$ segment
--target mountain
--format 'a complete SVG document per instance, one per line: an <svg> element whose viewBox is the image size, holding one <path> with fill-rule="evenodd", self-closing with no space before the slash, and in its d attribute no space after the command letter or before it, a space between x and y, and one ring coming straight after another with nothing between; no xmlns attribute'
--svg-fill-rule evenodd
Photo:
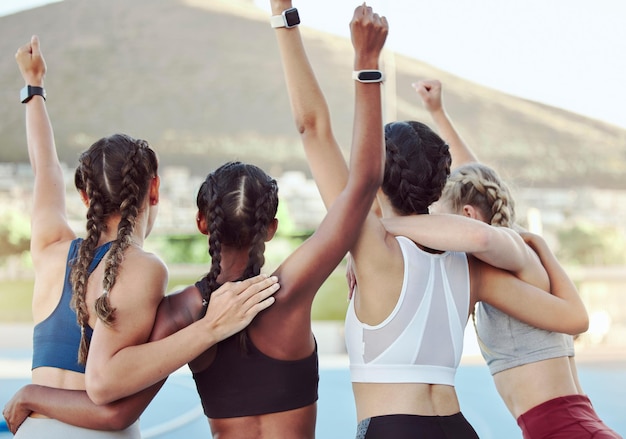
<svg viewBox="0 0 626 439"><path fill-rule="evenodd" d="M118 131L148 140L158 152L163 165L188 165L194 173L204 174L225 160L238 159L253 162L274 173L287 169L306 169L306 162L290 112L276 42L266 13L245 0L67 0L0 18L0 90L0 161L27 161L22 110L17 95L23 84L12 54L34 34L39 35L48 69L45 85L60 158L73 166L79 153L98 138ZM469 82L414 59L388 52L383 57L388 79L386 86L387 119L414 119L431 122L410 84L419 78L438 78L443 82L446 106L460 132L482 160L494 166L517 186L550 187L592 186L606 188L626 188L626 130L556 108L511 96ZM302 32L309 56L328 101L338 141L348 150L353 113L352 48L350 41L306 28L306 17L302 17Z"/></svg>

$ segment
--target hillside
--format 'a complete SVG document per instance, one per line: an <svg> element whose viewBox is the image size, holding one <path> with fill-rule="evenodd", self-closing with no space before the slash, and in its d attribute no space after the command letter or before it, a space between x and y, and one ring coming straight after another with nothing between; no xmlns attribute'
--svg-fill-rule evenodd
<svg viewBox="0 0 626 439"><path fill-rule="evenodd" d="M266 14L242 0L69 0L0 18L0 92L0 161L28 161L24 142L23 111L17 99L22 82L12 54L34 33L39 34L48 66L47 78L48 108L53 120L59 154L64 161L74 164L78 153L99 137L119 131L147 139L159 153L163 164L184 164L201 174L225 160L236 158L257 163L275 173L285 169L307 169L291 115L274 36ZM624 189L623 176L626 172L626 130L555 108L516 98L476 85L415 60L387 52L385 62L389 80L386 85L389 119L430 120L409 85L417 78L436 77L444 81L446 105L466 140L476 149L482 160L496 166L504 175L522 186L591 186ZM348 149L352 119L352 49L349 41L302 27L307 49L329 103L338 140ZM397 75L391 75L393 63Z"/></svg>

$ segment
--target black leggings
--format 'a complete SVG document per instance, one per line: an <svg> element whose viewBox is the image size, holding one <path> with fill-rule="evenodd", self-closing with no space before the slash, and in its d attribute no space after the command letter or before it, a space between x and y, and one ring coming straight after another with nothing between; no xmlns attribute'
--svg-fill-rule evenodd
<svg viewBox="0 0 626 439"><path fill-rule="evenodd" d="M361 421L358 426L356 439L475 439L479 439L478 435L460 411L455 415L445 416L397 415L378 416Z"/></svg>

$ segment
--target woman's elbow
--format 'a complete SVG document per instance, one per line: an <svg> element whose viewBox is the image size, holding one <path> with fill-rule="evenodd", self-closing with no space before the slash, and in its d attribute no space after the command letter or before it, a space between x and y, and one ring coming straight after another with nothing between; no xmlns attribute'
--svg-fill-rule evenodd
<svg viewBox="0 0 626 439"><path fill-rule="evenodd" d="M119 404L110 404L102 408L105 410L103 423L106 424L100 429L110 431L118 431L123 430L131 426L139 418L134 413Z"/></svg>
<svg viewBox="0 0 626 439"><path fill-rule="evenodd" d="M303 136L307 135L312 132L315 132L316 128L318 125L318 120L317 116L313 113L305 113L294 116L294 122L297 130L300 135Z"/></svg>
<svg viewBox="0 0 626 439"><path fill-rule="evenodd" d="M574 336L579 335L587 331L589 327L589 318L587 313L585 309L581 310L577 310L574 316L570 319L569 323L565 329L562 332L569 334Z"/></svg>
<svg viewBox="0 0 626 439"><path fill-rule="evenodd" d="M587 313L585 310L584 314L579 317L578 327L576 333L571 335L577 335L581 334L585 332L589 329L589 318Z"/></svg>
<svg viewBox="0 0 626 439"><path fill-rule="evenodd" d="M102 380L95 377L90 377L88 373L85 378L86 382L86 388L87 394L92 402L97 405L104 405L113 402L117 398L113 398L110 393L111 387L106 385Z"/></svg>

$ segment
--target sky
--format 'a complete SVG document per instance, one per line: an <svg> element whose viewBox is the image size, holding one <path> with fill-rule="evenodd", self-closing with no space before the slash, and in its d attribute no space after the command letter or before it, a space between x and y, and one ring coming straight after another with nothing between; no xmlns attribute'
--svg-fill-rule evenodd
<svg viewBox="0 0 626 439"><path fill-rule="evenodd" d="M390 33L385 47L423 61L455 75L510 94L562 108L626 128L626 16L626 2L622 0L527 0L523 2L510 0L369 0L368 4L390 21ZM294 0L304 25L349 38L349 22L357 2L342 0ZM0 0L0 15L51 2L51 0ZM269 13L269 0L254 0L255 4Z"/></svg>

